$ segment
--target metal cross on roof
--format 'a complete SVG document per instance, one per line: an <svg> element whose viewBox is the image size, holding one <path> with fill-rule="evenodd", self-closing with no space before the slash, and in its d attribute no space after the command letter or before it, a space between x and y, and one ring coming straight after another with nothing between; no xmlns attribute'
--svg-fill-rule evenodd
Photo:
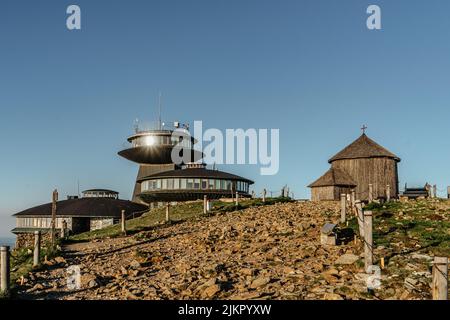
<svg viewBox="0 0 450 320"><path fill-rule="evenodd" d="M363 132L364 135L365 133L365 131L368 127L365 125L364 124L361 128L361 129Z"/></svg>

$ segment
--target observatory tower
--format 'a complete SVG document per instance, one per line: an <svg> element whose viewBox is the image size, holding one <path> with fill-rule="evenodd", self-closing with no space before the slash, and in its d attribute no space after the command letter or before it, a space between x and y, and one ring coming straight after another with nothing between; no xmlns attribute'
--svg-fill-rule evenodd
<svg viewBox="0 0 450 320"><path fill-rule="evenodd" d="M127 138L129 144L127 148L117 153L123 157L140 165L139 168L133 193L132 201L141 203L145 203L138 196L141 192L141 180L145 177L167 171L179 169L179 165L175 164L172 160L171 153L175 146L182 147L180 151L180 156L183 156L183 151L190 150L192 161L198 161L203 157L202 153L193 149L195 139L191 136L187 125L182 125L178 122L174 122L170 127L159 120L156 125L151 125L143 128L136 124L134 134ZM174 130L178 131L173 136Z"/></svg>

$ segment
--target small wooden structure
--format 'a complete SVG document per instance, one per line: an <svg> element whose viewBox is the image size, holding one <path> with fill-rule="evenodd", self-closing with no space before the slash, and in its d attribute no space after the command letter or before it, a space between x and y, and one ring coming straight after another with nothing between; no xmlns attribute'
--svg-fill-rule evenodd
<svg viewBox="0 0 450 320"><path fill-rule="evenodd" d="M352 189L356 187L356 184L348 174L341 170L332 168L322 176L314 182L307 187L311 187L311 198L313 201L330 200L336 200L340 199L341 194L350 194Z"/></svg>
<svg viewBox="0 0 450 320"><path fill-rule="evenodd" d="M402 192L402 196L407 198L410 199L424 198L428 198L430 194L430 192L428 184L427 184L423 187L408 187L406 183L405 185L405 189L403 193Z"/></svg>
<svg viewBox="0 0 450 320"><path fill-rule="evenodd" d="M388 187L390 196L394 198L398 196L398 172L397 165L400 160L397 156L378 144L363 133L359 138L328 160L332 168L320 178L309 186L312 190L312 200L339 200L341 193L351 194L350 183L337 185L323 182L328 177L335 175L342 176L341 180L350 181L355 185L355 198L365 201L369 200L369 184L372 184L372 193L373 199L386 198ZM334 192L339 187L341 190L338 192Z"/></svg>

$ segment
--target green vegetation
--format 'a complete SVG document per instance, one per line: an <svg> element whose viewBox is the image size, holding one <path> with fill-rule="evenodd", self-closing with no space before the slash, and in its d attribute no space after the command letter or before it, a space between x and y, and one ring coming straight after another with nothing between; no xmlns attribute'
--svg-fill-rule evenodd
<svg viewBox="0 0 450 320"><path fill-rule="evenodd" d="M405 202L390 202L382 204L374 203L365 206L364 210L372 210L374 219L374 227L373 237L375 246L382 246L391 248L398 244L396 251L402 248L408 250L414 250L422 248L428 248L428 251L434 255L439 255L450 256L450 201L433 199L434 200L421 200ZM358 232L357 218L352 218L349 222L349 227Z"/></svg>
<svg viewBox="0 0 450 320"><path fill-rule="evenodd" d="M126 221L127 234L132 234L152 229L165 221L165 207L152 209L152 210L140 217ZM213 209L207 214L211 215L223 212L230 212L240 210L255 206L270 205L277 203L289 202L293 200L286 198L279 197L277 198L267 198L264 204L261 199L241 199L237 207L234 202L227 202L217 201L213 202ZM195 202L181 203L170 208L170 218L172 223L180 222L186 220L198 218L204 216L203 211L203 201L197 201ZM71 242L76 242L89 241L95 239L109 238L121 236L121 224L117 224L103 229L87 232L72 236L66 241Z"/></svg>
<svg viewBox="0 0 450 320"><path fill-rule="evenodd" d="M33 253L31 249L25 248L13 249L10 256L10 268L11 272L10 279L10 289L11 295L15 294L17 283L21 277L26 277L32 271L38 271L47 267L45 265L41 265L33 268ZM60 251L57 249L52 249L50 243L44 243L41 249L40 256L40 261L44 261L45 259L50 260L59 255ZM0 295L0 299L5 297Z"/></svg>

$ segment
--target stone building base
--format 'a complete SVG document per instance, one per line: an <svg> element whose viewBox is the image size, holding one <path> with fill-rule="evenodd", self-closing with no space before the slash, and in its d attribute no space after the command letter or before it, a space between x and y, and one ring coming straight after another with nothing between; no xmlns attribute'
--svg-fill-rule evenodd
<svg viewBox="0 0 450 320"><path fill-rule="evenodd" d="M15 248L34 248L34 233L18 233L16 239ZM41 232L41 244L44 245L48 242L49 244L51 241L51 233L52 232L49 231L45 232ZM56 238L60 238L60 232L58 229L56 232Z"/></svg>

